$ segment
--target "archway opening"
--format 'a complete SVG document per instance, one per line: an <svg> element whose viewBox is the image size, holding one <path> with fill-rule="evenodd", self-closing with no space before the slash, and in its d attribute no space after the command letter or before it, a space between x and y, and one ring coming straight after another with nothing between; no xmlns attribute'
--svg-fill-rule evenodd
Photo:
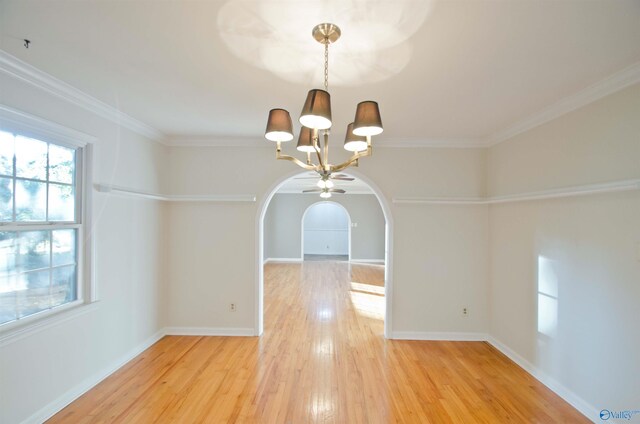
<svg viewBox="0 0 640 424"><path fill-rule="evenodd" d="M301 257L303 261L341 260L349 262L351 255L351 218L347 209L339 203L328 201L319 201L306 208L301 219Z"/></svg>
<svg viewBox="0 0 640 424"><path fill-rule="evenodd" d="M261 199L256 219L256 278L255 301L255 335L262 335L264 328L264 272L265 260L278 261L302 262L302 245L298 243L298 254L293 256L280 258L265 255L265 251L269 251L269 240L265 238L265 229L270 223L265 223L267 212L275 195L281 192L281 188L295 180L303 180L309 177L308 173L293 172L277 180L269 189ZM382 307L384 311L384 336L390 339L392 332L393 264L393 220L389 203L382 192L372 180L356 171L349 170L349 175L355 178L362 187L366 187L371 197L379 208L384 219L383 251L379 266L383 275L381 278L384 294ZM299 217L280 229L284 232L302 231L302 225ZM363 292L363 286L354 281L352 287L353 292ZM357 294L356 298L352 297L352 304L357 308L358 299L364 297ZM355 190L346 190L351 194L356 194ZM284 208L280 212L288 211ZM380 293L368 293L376 295ZM355 261L352 256L351 261Z"/></svg>

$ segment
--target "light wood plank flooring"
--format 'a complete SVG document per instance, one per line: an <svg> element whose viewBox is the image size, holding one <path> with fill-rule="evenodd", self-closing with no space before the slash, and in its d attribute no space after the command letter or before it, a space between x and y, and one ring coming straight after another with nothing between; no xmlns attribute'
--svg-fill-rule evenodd
<svg viewBox="0 0 640 424"><path fill-rule="evenodd" d="M301 264L270 264L265 267L265 334L261 337L166 337L53 417L50 423L307 423L524 423L589 422L586 418L485 342L437 342L384 340L383 335L383 267L335 262L305 262Z"/></svg>

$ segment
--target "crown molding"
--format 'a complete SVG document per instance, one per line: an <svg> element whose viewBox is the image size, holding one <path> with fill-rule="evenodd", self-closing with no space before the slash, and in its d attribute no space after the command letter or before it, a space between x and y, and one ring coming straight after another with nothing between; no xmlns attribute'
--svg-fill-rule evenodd
<svg viewBox="0 0 640 424"><path fill-rule="evenodd" d="M177 136L170 136L164 140L164 144L171 147L230 147L234 148L241 147L251 148L262 147L266 147L270 148L275 146L275 143L270 142L261 137L218 136L185 137Z"/></svg>
<svg viewBox="0 0 640 424"><path fill-rule="evenodd" d="M0 49L0 71L12 77L32 85L52 95L71 103L143 136L162 144L165 137L163 133L152 127L130 116L70 85Z"/></svg>
<svg viewBox="0 0 640 424"><path fill-rule="evenodd" d="M484 142L485 147L490 147L503 142L517 135L553 120L563 115L594 102L608 95L612 94L636 83L640 82L640 61L621 70L599 81L572 95L566 97L528 117L517 122L500 131L497 132L487 138Z"/></svg>
<svg viewBox="0 0 640 424"><path fill-rule="evenodd" d="M485 147L485 140L478 138L435 138L431 139L419 138L395 138L393 139L382 138L373 140L374 148L481 148ZM219 136L205 137L177 137L169 137L165 140L165 144L171 147L249 147L253 148L258 147L272 147L275 143L267 142L261 137L236 137L232 136L226 137Z"/></svg>
<svg viewBox="0 0 640 424"><path fill-rule="evenodd" d="M382 139L372 141L375 148L482 148L486 147L484 139L480 138L388 138L380 138Z"/></svg>

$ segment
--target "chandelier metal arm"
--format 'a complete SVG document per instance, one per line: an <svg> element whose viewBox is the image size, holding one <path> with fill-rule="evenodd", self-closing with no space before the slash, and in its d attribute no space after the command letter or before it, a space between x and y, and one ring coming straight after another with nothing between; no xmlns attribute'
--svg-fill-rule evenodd
<svg viewBox="0 0 640 424"><path fill-rule="evenodd" d="M276 153L276 159L281 160L286 160L294 162L297 165L304 169L318 172L318 166L311 164L307 164L294 157L289 155L285 155L281 153L281 149L280 142L278 142Z"/></svg>
<svg viewBox="0 0 640 424"><path fill-rule="evenodd" d="M329 160L329 134L327 130L325 130L324 133L324 164L323 168L325 171L329 171L331 166Z"/></svg>
<svg viewBox="0 0 640 424"><path fill-rule="evenodd" d="M317 130L313 129L313 146L317 156L319 164L318 166L319 168L324 169L324 164L320 148L320 145L319 138Z"/></svg>
<svg viewBox="0 0 640 424"><path fill-rule="evenodd" d="M370 156L372 155L372 147L368 145L368 148L361 152L357 152L346 161L338 165L331 166L331 172L338 172L343 170L357 162L359 158Z"/></svg>

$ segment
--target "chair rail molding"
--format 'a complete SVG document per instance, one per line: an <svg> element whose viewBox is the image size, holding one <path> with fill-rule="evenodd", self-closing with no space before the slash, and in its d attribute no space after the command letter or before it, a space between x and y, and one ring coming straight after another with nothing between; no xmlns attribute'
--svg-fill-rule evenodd
<svg viewBox="0 0 640 424"><path fill-rule="evenodd" d="M111 194L169 202L256 202L256 196L251 194L212 194L190 195L167 195L148 192L115 185L103 184L94 184L94 189L100 193Z"/></svg>
<svg viewBox="0 0 640 424"><path fill-rule="evenodd" d="M632 179L612 182L560 188L533 192L529 192L489 197L467 198L463 197L457 198L453 197L449 198L427 197L400 197L391 199L394 204L405 205L486 205L527 201L561 198L616 192L640 190L640 179Z"/></svg>

